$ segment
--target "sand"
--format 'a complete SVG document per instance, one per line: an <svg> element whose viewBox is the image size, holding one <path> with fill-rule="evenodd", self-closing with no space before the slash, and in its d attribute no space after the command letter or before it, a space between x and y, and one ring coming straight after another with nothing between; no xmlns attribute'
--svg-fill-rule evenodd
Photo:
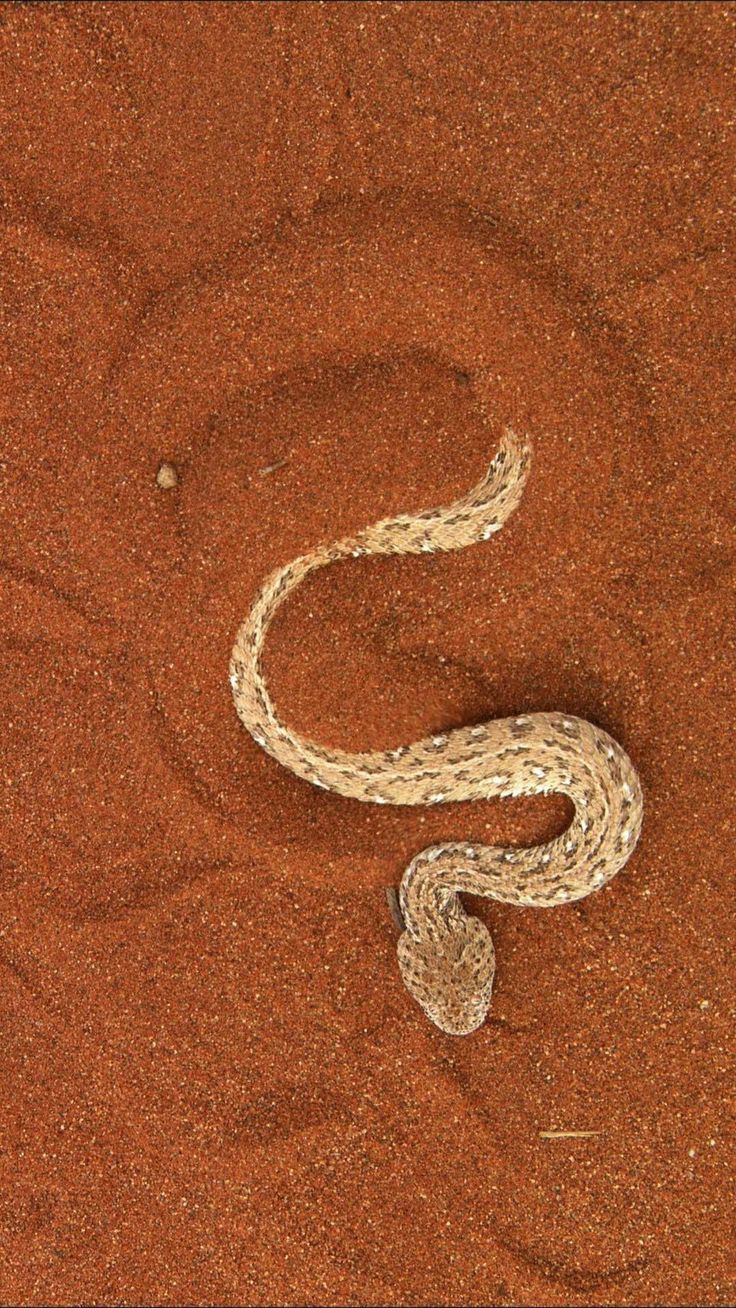
<svg viewBox="0 0 736 1308"><path fill-rule="evenodd" d="M734 400L732 189L735 9L726 5L122 4L6 5L0 10L3 333L0 543L2 678L0 893L0 1302L11 1304L730 1304L736 1296L730 1181L733 1166ZM311 579L273 627L268 668L283 715L323 741L355 749L400 744L425 733L510 712L559 708L588 717L616 735L639 766L647 798L643 838L627 869L599 896L550 913L477 903L494 936L499 963L492 1017L480 1033L458 1041L432 1028L401 986L384 892L423 843L440 838L538 842L564 827L566 806L554 798L422 810L376 810L314 790L271 762L238 726L226 678L230 644L261 578L303 550L389 513L445 503L477 480L505 421L531 433L536 463L521 510L496 540L454 556L350 562Z"/></svg>

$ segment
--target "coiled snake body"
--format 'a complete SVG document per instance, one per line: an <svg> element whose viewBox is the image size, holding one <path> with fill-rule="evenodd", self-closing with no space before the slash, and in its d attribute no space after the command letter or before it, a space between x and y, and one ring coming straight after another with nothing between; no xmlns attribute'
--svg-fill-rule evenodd
<svg viewBox="0 0 736 1308"><path fill-rule="evenodd" d="M468 1034L483 1023L490 1004L495 965L493 942L485 925L465 912L458 894L465 892L523 906L550 907L580 899L603 886L622 868L636 845L642 823L642 793L637 775L625 751L603 730L577 717L545 712L501 719L435 736L390 751L357 753L325 748L295 733L281 721L270 699L262 668L262 651L268 626L278 606L311 571L350 556L455 550L486 539L501 528L520 501L529 465L529 447L508 429L485 476L469 493L448 507L383 520L351 537L303 555L268 576L238 633L231 657L230 677L237 713L256 742L283 765L315 785L355 799L382 804L430 804L556 792L569 796L575 807L574 819L561 837L531 848L504 848L468 843L436 844L421 851L410 863L400 884L400 919L405 927L398 941L399 964L404 983L430 1018L444 1033Z"/></svg>

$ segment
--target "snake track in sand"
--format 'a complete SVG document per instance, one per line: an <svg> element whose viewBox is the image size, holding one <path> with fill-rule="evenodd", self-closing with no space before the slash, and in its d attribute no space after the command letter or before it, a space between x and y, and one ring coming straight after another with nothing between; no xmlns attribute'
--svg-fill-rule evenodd
<svg viewBox="0 0 736 1308"><path fill-rule="evenodd" d="M530 461L529 446L508 429L484 478L464 497L444 508L386 519L350 537L300 556L268 576L236 638L230 663L230 679L237 712L256 742L283 765L311 783L347 797L382 804L424 804L553 793L569 796L576 813L563 835L541 846L506 848L466 843L436 844L417 853L402 877L397 917L403 929L397 946L403 981L432 1021L447 1034L467 1034L482 1025L490 1004L495 965L493 942L485 925L465 912L458 894L465 892L523 906L550 907L578 900L603 886L623 867L638 841L642 819L642 795L638 777L626 753L606 732L584 720L559 713L534 713L455 730L388 751L357 753L325 748L295 733L282 722L270 699L261 664L266 631L277 608L309 573L332 562L354 556L456 550L486 539L499 530L520 501Z"/></svg>

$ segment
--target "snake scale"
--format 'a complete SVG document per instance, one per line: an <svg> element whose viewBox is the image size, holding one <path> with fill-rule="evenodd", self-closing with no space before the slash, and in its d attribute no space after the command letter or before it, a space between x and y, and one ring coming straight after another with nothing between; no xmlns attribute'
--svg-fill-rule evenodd
<svg viewBox="0 0 736 1308"><path fill-rule="evenodd" d="M521 499L530 461L529 444L507 429L485 476L467 494L449 506L385 519L351 536L303 554L267 577L237 635L231 657L230 678L237 713L257 744L294 773L313 784L344 796L378 804L417 805L554 793L566 795L574 805L574 819L561 837L529 848L507 848L460 842L434 844L415 855L402 877L396 916L403 929L398 942L399 966L405 985L431 1020L446 1034L468 1034L482 1025L489 1008L495 968L493 941L484 923L466 912L459 896L464 892L522 906L550 907L575 901L602 887L623 867L638 841L642 820L642 792L636 772L626 753L605 731L578 717L557 712L535 712L453 730L387 751L353 753L324 747L299 735L281 721L268 693L261 660L266 633L276 610L309 573L338 560L359 556L457 550L487 539L500 530Z"/></svg>

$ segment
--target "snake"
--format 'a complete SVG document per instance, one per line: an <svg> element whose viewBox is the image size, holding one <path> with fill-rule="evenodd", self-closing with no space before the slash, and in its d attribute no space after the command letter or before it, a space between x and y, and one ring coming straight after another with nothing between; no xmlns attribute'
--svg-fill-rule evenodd
<svg viewBox="0 0 736 1308"><path fill-rule="evenodd" d="M484 1024L490 1007L495 970L495 949L487 925L465 910L461 895L482 896L511 905L547 908L577 901L606 885L627 862L637 843L642 826L643 798L638 774L624 749L603 728L564 712L531 712L457 728L385 751L353 752L324 746L304 737L283 722L270 697L262 665L266 633L277 609L309 574L336 561L365 556L417 554L457 550L492 538L503 526L521 501L531 462L531 442L506 426L486 473L465 495L445 507L385 518L355 534L313 549L274 571L265 579L236 635L228 671L237 714L257 745L298 777L338 795L374 804L425 805L559 793L572 802L573 816L566 830L554 839L528 847L503 847L471 842L437 843L421 850L406 867L398 891L389 891L389 905L400 931L397 946L399 969L405 986L434 1025L447 1035L468 1035Z"/></svg>

